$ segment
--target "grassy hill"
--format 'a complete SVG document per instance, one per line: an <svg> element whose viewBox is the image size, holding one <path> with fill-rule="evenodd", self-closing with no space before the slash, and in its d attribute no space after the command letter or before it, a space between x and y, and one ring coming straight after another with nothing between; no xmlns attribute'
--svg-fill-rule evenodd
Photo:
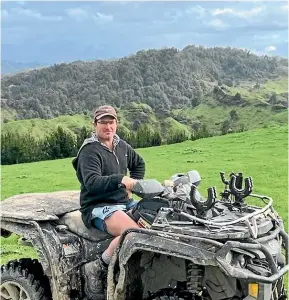
<svg viewBox="0 0 289 300"><path fill-rule="evenodd" d="M287 155L288 143L288 126L278 126L222 136L184 142L180 144L167 145L137 150L144 158L146 162L146 178L155 178L161 181L169 178L172 174L197 169L202 177L201 192L205 193L207 187L215 185L219 194L223 188L219 176L219 171L225 171L227 174L232 171L242 171L245 176L252 176L254 183L254 193L264 194L270 196L275 200L274 205L276 209L283 218L287 228L288 210L288 159ZM15 194L35 192L43 192L78 189L79 185L71 164L72 159L59 160L7 166L2 166L2 200ZM25 252L25 256L35 256L34 252L29 248L17 245L17 236L13 236L7 239L2 239L1 254L2 263L15 257L20 257Z"/></svg>
<svg viewBox="0 0 289 300"><path fill-rule="evenodd" d="M47 120L36 118L38 119L31 119L15 121L11 121L7 123L2 124L2 133L4 134L8 132L12 132L16 131L20 133L20 134L29 133L38 138L40 138L48 134L59 126L63 127L72 133L75 128L80 128L83 126L90 126L91 120L88 116L82 115L76 115L72 116L62 116L52 119Z"/></svg>
<svg viewBox="0 0 289 300"><path fill-rule="evenodd" d="M237 93L240 93L245 99L253 102L257 100L263 100L267 98L274 93L278 95L288 96L288 77L283 77L285 78L281 78L278 80L267 80L263 83L259 84L259 88L254 82L244 82L243 85L238 86L234 87L232 87L228 89L231 95L233 95ZM284 95L284 93L287 94L287 95Z"/></svg>
<svg viewBox="0 0 289 300"><path fill-rule="evenodd" d="M179 131L192 132L196 124L198 129L204 123L210 132L217 135L221 133L221 128L222 124L226 119L230 120L230 111L235 110L240 118L232 124L233 130L240 130L241 126L246 130L254 129L276 125L284 125L288 123L288 111L284 110L277 112L271 111L265 108L258 108L246 107L242 108L236 107L213 107L205 105L200 105L195 109L179 109L173 110L170 117L163 117L153 112L150 116L150 120L146 124L154 130L160 130L165 135L169 132ZM33 136L40 138L46 135L60 126L74 134L75 130L84 126L92 129L91 123L92 119L89 115L75 115L73 116L66 115L47 120L41 119L32 119L13 121L6 123L2 123L2 133L12 132L17 131L21 134L30 132ZM128 130L132 130L133 124L135 119L129 117L129 110L119 112L123 117L120 118L120 125ZM187 124L183 123L183 119L187 119Z"/></svg>
<svg viewBox="0 0 289 300"><path fill-rule="evenodd" d="M134 129L135 121L139 124L147 124L154 130L162 132L164 136L169 132L180 131L191 132L198 129L205 123L210 133L216 135L220 134L223 123L227 120L230 126L233 131L238 131L242 128L247 130L275 125L284 125L288 123L288 111L284 105L288 97L288 78L281 78L277 80L271 80L260 84L258 88L254 88L255 83L242 83L244 86L228 87L223 87L222 93L218 93L209 94L205 97L203 102L193 108L188 107L159 112L154 111L150 106L144 103L137 103L133 102L120 109L119 113L121 126L129 130ZM11 118L16 114L12 110L2 109L2 121L6 119L5 123L2 123L2 133L17 131L21 133L31 132L33 136L41 137L60 126L74 133L75 129L83 126L90 127L91 119L91 114L87 114L65 115L46 120L39 118L6 122ZM231 103L229 97L233 97L236 93L240 93L244 105L238 105ZM277 100L276 104L269 103L270 99L275 92ZM237 117L232 119L230 112L235 111ZM224 103L224 97L227 97L226 101L230 103Z"/></svg>

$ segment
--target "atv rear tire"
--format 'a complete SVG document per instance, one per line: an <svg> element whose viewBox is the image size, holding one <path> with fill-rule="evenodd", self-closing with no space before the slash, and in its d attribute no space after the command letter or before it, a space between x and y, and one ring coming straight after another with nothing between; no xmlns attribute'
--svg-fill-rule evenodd
<svg viewBox="0 0 289 300"><path fill-rule="evenodd" d="M9 299L14 300L47 300L51 299L51 294L48 288L47 284L49 285L48 279L41 273L39 272L40 268L42 270L40 263L36 260L26 259L22 259L18 261L17 260L9 262L5 265L1 265L1 281L0 290L1 300Z"/></svg>

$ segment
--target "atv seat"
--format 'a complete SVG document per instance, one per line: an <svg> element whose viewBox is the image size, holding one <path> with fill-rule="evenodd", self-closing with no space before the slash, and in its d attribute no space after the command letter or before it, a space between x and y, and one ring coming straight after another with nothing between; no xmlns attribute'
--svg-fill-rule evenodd
<svg viewBox="0 0 289 300"><path fill-rule="evenodd" d="M76 234L88 240L97 242L100 241L106 240L111 238L113 237L109 234L105 232L99 230L93 227L89 229L85 226L82 220L81 216L81 212L78 210L75 211L67 213L60 217L58 221L56 222L60 225L66 225L71 232Z"/></svg>

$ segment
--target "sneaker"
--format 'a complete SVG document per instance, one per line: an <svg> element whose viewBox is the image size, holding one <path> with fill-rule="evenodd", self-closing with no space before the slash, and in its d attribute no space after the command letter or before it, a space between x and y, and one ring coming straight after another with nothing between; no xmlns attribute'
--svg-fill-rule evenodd
<svg viewBox="0 0 289 300"><path fill-rule="evenodd" d="M106 286L107 272L107 266L103 263L101 259L100 258L96 260L85 264L82 268L82 272L85 280L84 291L86 295L89 300L95 299L99 300L103 300L106 298L105 295L106 291L105 290Z"/></svg>

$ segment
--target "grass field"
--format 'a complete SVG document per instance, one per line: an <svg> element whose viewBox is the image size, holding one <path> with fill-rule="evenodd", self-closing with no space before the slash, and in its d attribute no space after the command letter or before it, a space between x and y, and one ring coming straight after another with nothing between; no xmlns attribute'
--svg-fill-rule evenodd
<svg viewBox="0 0 289 300"><path fill-rule="evenodd" d="M255 130L241 133L198 140L193 142L189 141L179 144L168 145L137 150L145 159L147 167L146 178L155 178L161 181L169 178L172 174L197 169L200 173L203 180L199 190L204 193L209 186L216 186L219 193L223 187L220 180L219 171L225 171L227 174L232 171L242 171L245 176L252 176L254 183L254 192L271 196L274 200L274 206L284 220L287 229L288 209L288 126L281 126ZM34 192L43 192L78 189L79 185L71 164L72 159L59 160L7 166L2 166L2 200L16 194ZM7 239L1 238L1 262L3 263L10 259L20 257L24 254L27 257L36 255L31 248L17 245L18 236L14 235Z"/></svg>

